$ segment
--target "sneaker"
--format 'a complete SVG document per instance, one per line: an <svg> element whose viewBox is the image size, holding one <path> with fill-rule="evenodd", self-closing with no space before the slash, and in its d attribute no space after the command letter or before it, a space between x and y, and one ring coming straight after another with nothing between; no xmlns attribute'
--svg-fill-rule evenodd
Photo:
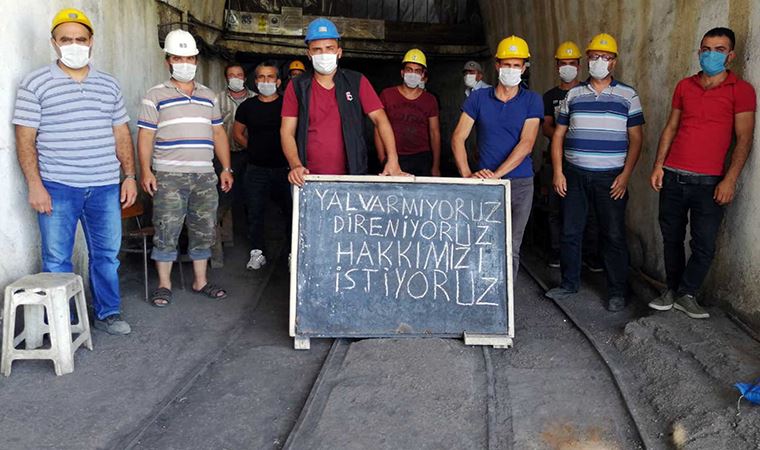
<svg viewBox="0 0 760 450"><path fill-rule="evenodd" d="M624 309L626 305L625 298L620 296L614 296L609 299L607 304L606 309L611 312L618 312Z"/></svg>
<svg viewBox="0 0 760 450"><path fill-rule="evenodd" d="M546 292L545 295L548 298L555 300L562 300L571 297L578 292L568 289L564 288L560 286L552 289Z"/></svg>
<svg viewBox="0 0 760 450"><path fill-rule="evenodd" d="M121 318L120 314L115 314L102 319L104 320L94 319L94 328L105 332L112 335L126 335L131 332L131 328L129 324Z"/></svg>
<svg viewBox="0 0 760 450"><path fill-rule="evenodd" d="M697 302L694 296L686 294L675 299L674 308L685 313L689 317L695 319L706 319L710 317L709 313L702 308Z"/></svg>
<svg viewBox="0 0 760 450"><path fill-rule="evenodd" d="M255 249L250 251L250 258L246 266L247 270L259 270L262 266L266 265L266 259L262 251L258 249Z"/></svg>
<svg viewBox="0 0 760 450"><path fill-rule="evenodd" d="M552 251L550 257L548 261L547 266L551 268L559 268L560 266L560 256L558 251Z"/></svg>
<svg viewBox="0 0 760 450"><path fill-rule="evenodd" d="M601 263L598 258L594 257L589 257L583 260L583 264L589 271L595 273L599 273L605 271Z"/></svg>
<svg viewBox="0 0 760 450"><path fill-rule="evenodd" d="M666 311L670 310L673 306L674 298L674 294L671 289L667 289L665 292L655 299L648 303L648 306L653 309L660 311Z"/></svg>

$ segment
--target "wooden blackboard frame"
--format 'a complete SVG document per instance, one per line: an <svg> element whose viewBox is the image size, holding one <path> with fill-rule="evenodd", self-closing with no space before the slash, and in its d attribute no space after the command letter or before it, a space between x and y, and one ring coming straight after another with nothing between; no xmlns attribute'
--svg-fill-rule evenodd
<svg viewBox="0 0 760 450"><path fill-rule="evenodd" d="M314 182L378 183L393 183L414 184L418 183L433 184L466 185L491 185L502 186L504 191L505 232L507 304L507 314L508 324L504 334L476 334L464 333L464 340L466 345L489 345L499 348L511 347L514 336L513 277L512 257L511 198L510 182L506 179L448 178L438 177L426 177L404 176L399 177L383 176L367 176L345 175L340 176L326 175L305 175L305 183ZM291 238L290 269L290 282L289 335L294 338L294 348L299 349L310 349L310 337L297 335L296 328L298 289L298 267L300 216L300 188L296 187L293 191L292 234ZM398 337L420 337L412 335L398 335Z"/></svg>

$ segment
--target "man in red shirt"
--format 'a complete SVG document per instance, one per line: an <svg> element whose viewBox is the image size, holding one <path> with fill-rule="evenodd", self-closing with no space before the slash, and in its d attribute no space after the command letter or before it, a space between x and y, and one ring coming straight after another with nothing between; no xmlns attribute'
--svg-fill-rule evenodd
<svg viewBox="0 0 760 450"><path fill-rule="evenodd" d="M418 49L410 49L402 61L401 77L404 83L383 90L380 95L392 127L395 139L400 167L404 172L419 176L440 176L440 133L438 103L434 96L422 89L421 84L426 75L427 67L425 54ZM385 160L385 149L379 133L375 131L375 145L381 162Z"/></svg>
<svg viewBox="0 0 760 450"><path fill-rule="evenodd" d="M674 92L670 117L662 133L650 181L653 189L660 194L659 222L663 236L667 291L648 304L651 308L663 311L675 308L696 319L708 318L709 314L696 302L696 295L710 267L714 255L717 235L726 205L733 201L737 180L748 157L753 139L756 103L754 88L725 68L734 58L735 34L728 28L715 28L704 34L699 52L702 71L679 82ZM692 254L687 262L685 258L684 241L688 221L690 225ZM736 142L728 168L724 170L726 157L734 135Z"/></svg>
<svg viewBox="0 0 760 450"><path fill-rule="evenodd" d="M368 116L378 130L387 154L383 175L401 175L392 128L380 100L368 80L360 73L338 68L338 60L342 54L337 28L330 20L319 18L309 23L305 40L308 46L308 54L315 72L306 74L293 80L287 87L283 100L281 134L282 147L290 168L288 178L291 184L303 186L305 174L355 175L366 174L368 167L368 151L363 131L364 115Z"/></svg>

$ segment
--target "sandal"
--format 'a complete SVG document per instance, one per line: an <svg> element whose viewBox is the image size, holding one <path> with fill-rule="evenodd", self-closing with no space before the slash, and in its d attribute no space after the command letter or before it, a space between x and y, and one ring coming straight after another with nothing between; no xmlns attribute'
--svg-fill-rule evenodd
<svg viewBox="0 0 760 450"><path fill-rule="evenodd" d="M209 298L217 300L226 298L227 294L226 290L209 282L200 290L192 289L193 292L207 296Z"/></svg>
<svg viewBox="0 0 760 450"><path fill-rule="evenodd" d="M161 308L165 307L171 304L173 294L171 290L163 287L159 287L152 293L150 301L153 306Z"/></svg>

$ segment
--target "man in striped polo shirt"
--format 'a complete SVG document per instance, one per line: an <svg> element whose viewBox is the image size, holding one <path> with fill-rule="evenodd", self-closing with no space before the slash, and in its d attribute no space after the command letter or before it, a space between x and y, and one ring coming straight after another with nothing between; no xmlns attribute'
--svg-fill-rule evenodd
<svg viewBox="0 0 760 450"><path fill-rule="evenodd" d="M208 88L194 81L198 51L193 35L183 30L175 30L166 35L165 43L166 61L171 73L169 80L150 89L143 100L139 121L138 148L141 170L141 183L144 190L154 198L153 219L155 230L152 258L156 263L160 283L150 299L155 307L165 307L172 301L171 278L172 263L177 257L177 244L184 223L187 227L189 240L188 254L193 261L194 276L193 291L213 299L225 298L227 294L225 290L208 282L206 273L212 245L215 241L215 227L218 202L217 180L212 161L214 153L223 167L219 177L222 191L228 193L233 183L229 146L216 94Z"/></svg>
<svg viewBox="0 0 760 450"><path fill-rule="evenodd" d="M626 240L625 213L627 198L627 185L640 154L644 119L638 94L633 88L612 78L612 73L616 65L618 53L617 44L613 37L604 33L593 37L586 51L589 62L590 79L571 89L561 105L556 127L552 140L553 186L556 192L563 198L563 222L560 243L560 258L562 277L561 285L545 294L552 299L566 298L577 292L580 286L583 235L589 207L595 209L602 236L602 262L607 275L608 293L607 310L620 312L625 306L625 296L627 292L628 252Z"/></svg>
<svg viewBox="0 0 760 450"><path fill-rule="evenodd" d="M120 207L125 208L133 204L137 195L132 141L128 126L129 121L118 82L115 78L88 65L92 46L93 25L82 12L74 9L64 9L54 17L51 28L51 42L59 57L57 61L33 72L23 79L18 90L14 115L12 122L15 126L18 158L29 187L29 203L37 211L41 238L42 270L46 272L73 272L71 260L77 225L81 221L88 248L90 283L96 328L117 335L129 334L131 327L120 316L120 299L117 258L121 243L121 220ZM120 188L119 167L124 171L125 178Z"/></svg>

